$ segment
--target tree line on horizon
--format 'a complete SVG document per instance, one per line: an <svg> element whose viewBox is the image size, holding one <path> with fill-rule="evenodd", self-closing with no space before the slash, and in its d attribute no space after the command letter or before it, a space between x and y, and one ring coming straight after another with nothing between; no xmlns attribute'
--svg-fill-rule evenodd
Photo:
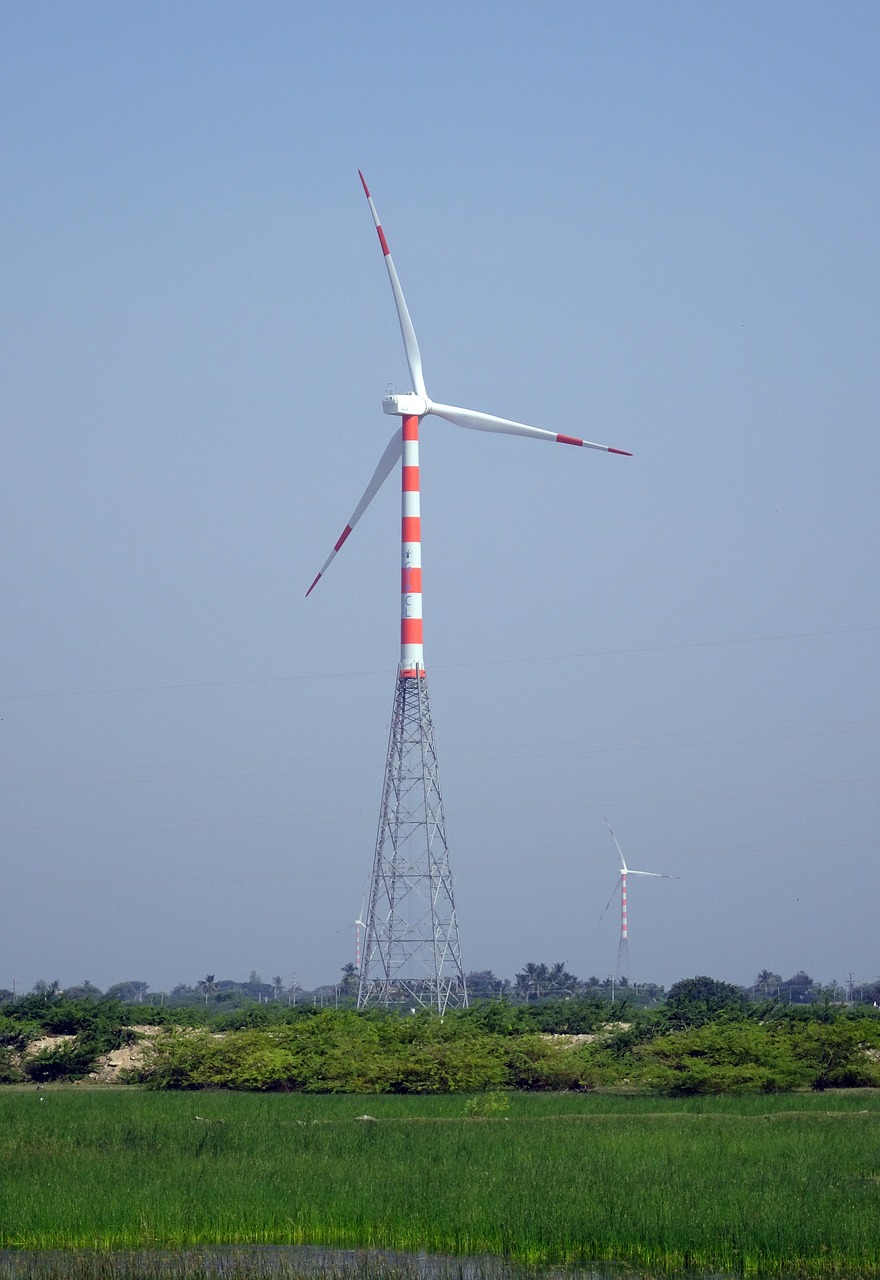
<svg viewBox="0 0 880 1280"><path fill-rule="evenodd" d="M59 981L38 980L29 994L61 996L71 1000L106 999L124 1003L173 1008L195 1006L233 1009L249 1003L312 1004L322 1007L351 1004L357 996L358 971L352 962L343 964L339 981L306 990L294 978L287 980L277 974L267 983L254 969L247 980L221 979L211 972L191 984L182 981L167 992L152 989L147 981L131 980L114 983L104 991L88 980L63 988ZM565 962L527 962L513 979L497 977L492 970L473 971L465 975L468 993L471 1000L499 1000L522 1003L564 998L587 998L626 999L631 1006L648 1008L663 1004L667 994L663 985L651 982L633 983L624 978L590 976L583 980L567 970ZM825 985L802 970L786 978L770 969L761 969L750 986L738 988L753 1000L775 999L788 1004L807 1004L826 1001L880 1005L880 977L869 982L840 984L835 978ZM13 989L0 988L0 1003L14 1001L21 995Z"/></svg>

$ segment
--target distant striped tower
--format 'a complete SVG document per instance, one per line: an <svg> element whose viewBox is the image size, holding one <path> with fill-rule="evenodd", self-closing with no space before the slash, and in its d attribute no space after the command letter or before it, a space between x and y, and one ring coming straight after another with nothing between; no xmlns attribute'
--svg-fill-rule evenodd
<svg viewBox="0 0 880 1280"><path fill-rule="evenodd" d="M630 965L628 941L627 904L627 880L628 868L621 872L620 882L621 904L620 936L618 949L616 978L618 982L629 983Z"/></svg>

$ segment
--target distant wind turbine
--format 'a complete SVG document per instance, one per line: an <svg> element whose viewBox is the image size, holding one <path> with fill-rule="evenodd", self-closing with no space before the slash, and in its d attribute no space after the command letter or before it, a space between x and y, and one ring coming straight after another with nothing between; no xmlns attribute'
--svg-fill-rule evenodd
<svg viewBox="0 0 880 1280"><path fill-rule="evenodd" d="M361 968L361 928L367 928L363 918L365 903L365 897L362 901L361 909L358 916L354 923L356 931L356 968L359 976Z"/></svg>
<svg viewBox="0 0 880 1280"><path fill-rule="evenodd" d="M629 982L629 975L628 923L627 910L627 876L634 875L650 877L679 879L680 877L667 874L638 870L628 867L623 852L609 821L607 815L602 813L620 858L621 868L613 891L600 917L603 918L619 889L621 902L620 935L617 962L617 981Z"/></svg>

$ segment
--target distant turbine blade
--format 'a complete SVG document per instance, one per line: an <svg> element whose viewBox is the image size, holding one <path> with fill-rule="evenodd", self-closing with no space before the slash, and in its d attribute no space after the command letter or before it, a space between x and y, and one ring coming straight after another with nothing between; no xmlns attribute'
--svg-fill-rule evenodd
<svg viewBox="0 0 880 1280"><path fill-rule="evenodd" d="M620 846L606 814L602 813L614 843L621 859L622 869L625 873L629 871L625 862L624 856Z"/></svg>
<svg viewBox="0 0 880 1280"><path fill-rule="evenodd" d="M407 361L413 385L413 391L424 399L428 399L423 376L421 356L414 329L390 251L378 215L363 174L358 170L359 175L374 221L387 268L397 310Z"/></svg>
<svg viewBox="0 0 880 1280"><path fill-rule="evenodd" d="M474 430L516 435L604 451L625 456L633 456L627 451L602 444L591 442L465 408L429 402L428 412L459 426Z"/></svg>
<svg viewBox="0 0 880 1280"><path fill-rule="evenodd" d="M385 450L365 492L330 554L313 581L306 594L306 598L310 594L346 540L374 497L401 457L402 449L402 432L398 427Z"/></svg>
<svg viewBox="0 0 880 1280"><path fill-rule="evenodd" d="M633 875L650 876L656 878L670 878L679 879L682 877L663 873L653 873L645 871L639 871L627 868L628 875Z"/></svg>
<svg viewBox="0 0 880 1280"><path fill-rule="evenodd" d="M603 919L618 891L620 882L619 876L611 895L599 918L599 923Z"/></svg>

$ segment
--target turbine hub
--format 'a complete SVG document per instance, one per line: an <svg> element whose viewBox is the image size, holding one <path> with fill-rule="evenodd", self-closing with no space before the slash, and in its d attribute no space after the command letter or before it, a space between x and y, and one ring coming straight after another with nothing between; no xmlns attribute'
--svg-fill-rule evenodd
<svg viewBox="0 0 880 1280"><path fill-rule="evenodd" d="M425 398L413 393L388 393L383 399L382 403L383 409L386 414L398 416L416 416L421 418L429 411L429 403Z"/></svg>

